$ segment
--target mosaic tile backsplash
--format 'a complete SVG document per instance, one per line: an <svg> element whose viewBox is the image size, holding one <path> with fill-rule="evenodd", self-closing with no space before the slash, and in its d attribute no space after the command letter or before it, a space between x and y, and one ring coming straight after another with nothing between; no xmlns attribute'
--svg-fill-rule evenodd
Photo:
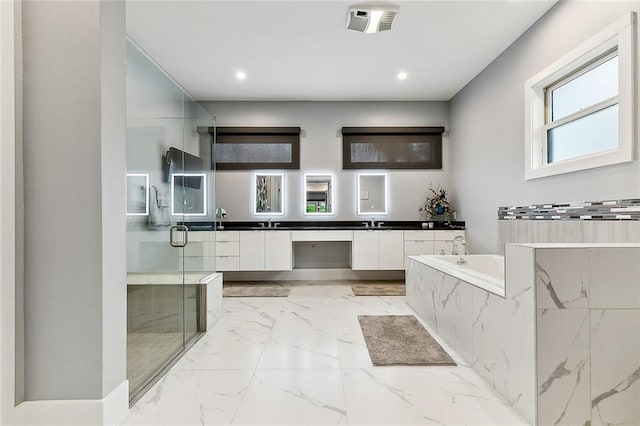
<svg viewBox="0 0 640 426"><path fill-rule="evenodd" d="M633 220L640 221L640 199L628 199L624 200L600 201L573 203L557 203L507 207L498 207L498 220L613 220Z"/></svg>

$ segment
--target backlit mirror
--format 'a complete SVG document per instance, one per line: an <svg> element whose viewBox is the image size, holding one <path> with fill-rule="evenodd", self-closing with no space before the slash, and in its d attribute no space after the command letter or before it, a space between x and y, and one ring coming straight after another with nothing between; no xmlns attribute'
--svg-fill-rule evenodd
<svg viewBox="0 0 640 426"><path fill-rule="evenodd" d="M334 188L333 175L326 173L311 174L305 174L304 187L304 213L307 215L330 215L334 213Z"/></svg>
<svg viewBox="0 0 640 426"><path fill-rule="evenodd" d="M127 200L126 209L126 214L129 216L145 216L149 214L149 174L127 174L126 198Z"/></svg>
<svg viewBox="0 0 640 426"><path fill-rule="evenodd" d="M261 173L254 176L254 201L255 207L254 211L256 215L284 215L284 174L280 173Z"/></svg>
<svg viewBox="0 0 640 426"><path fill-rule="evenodd" d="M387 175L383 173L358 174L357 190L358 202L358 215L381 214L387 214L388 207L387 194Z"/></svg>
<svg viewBox="0 0 640 426"><path fill-rule="evenodd" d="M206 174L202 173L173 173L171 176L171 214L179 216L206 216L207 212L207 181Z"/></svg>

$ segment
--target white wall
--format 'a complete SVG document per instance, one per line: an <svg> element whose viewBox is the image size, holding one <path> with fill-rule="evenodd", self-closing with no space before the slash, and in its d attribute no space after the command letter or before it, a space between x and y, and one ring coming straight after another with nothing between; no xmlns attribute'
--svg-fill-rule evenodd
<svg viewBox="0 0 640 426"><path fill-rule="evenodd" d="M342 140L341 127L346 126L444 126L446 130L443 139L443 169L430 171L420 170L389 171L389 214L385 216L377 215L380 220L419 220L418 208L422 205L430 184L447 188L449 184L449 139L446 135L449 125L448 103L444 102L202 102L215 115L217 126L301 126L300 170L285 172L287 198L283 220L314 220L312 216L303 216L302 185L303 173L315 171L330 171L336 175L336 216L321 216L318 220L366 220L370 216L357 216L356 189L356 171L342 170ZM224 207L228 214L227 220L264 220L252 214L252 172L232 171L217 171L216 176L216 206Z"/></svg>
<svg viewBox="0 0 640 426"><path fill-rule="evenodd" d="M453 201L457 207L460 219L467 221L467 235L472 252L497 252L497 207L502 206L550 202L589 201L623 198L637 198L640 194L640 166L639 161L529 181L524 181L524 82L529 78L597 32L630 11L640 12L640 2L560 2L545 15L450 101L453 173L451 177Z"/></svg>
<svg viewBox="0 0 640 426"><path fill-rule="evenodd" d="M24 161L25 279L24 288L26 400L100 400L126 381L126 279L124 195L125 181L125 55L124 2L52 2L24 1L22 11L24 70Z"/></svg>
<svg viewBox="0 0 640 426"><path fill-rule="evenodd" d="M0 2L0 132L2 142L0 146L0 372L0 424L12 424L14 411L15 373L15 218L15 165L16 129L15 92L14 7L21 6L12 2Z"/></svg>

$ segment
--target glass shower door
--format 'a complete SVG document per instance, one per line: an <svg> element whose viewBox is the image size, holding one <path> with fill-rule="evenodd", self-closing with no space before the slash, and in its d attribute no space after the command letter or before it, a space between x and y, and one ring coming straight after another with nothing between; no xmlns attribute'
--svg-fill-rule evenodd
<svg viewBox="0 0 640 426"><path fill-rule="evenodd" d="M130 399L134 400L156 381L185 348L187 308L197 310L198 306L191 307L186 301L187 293L185 286L185 248L188 244L188 232L185 223L185 206L190 186L196 186L195 177L183 176L187 159L185 152L185 104L187 97L181 88L133 43L127 42L127 263L128 267L127 284L128 315L127 376L129 381Z"/></svg>

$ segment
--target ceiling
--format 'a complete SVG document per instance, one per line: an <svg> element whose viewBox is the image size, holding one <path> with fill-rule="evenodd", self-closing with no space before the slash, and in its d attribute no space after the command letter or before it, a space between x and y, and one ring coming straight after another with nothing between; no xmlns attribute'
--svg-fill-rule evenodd
<svg viewBox="0 0 640 426"><path fill-rule="evenodd" d="M392 30L376 34L365 34L344 29L349 1L152 1L128 0L127 5L127 33L192 95L198 100L449 100L547 11L557 0L445 1L404 1L392 2L401 9ZM239 70L247 74L242 82L235 76ZM401 81L396 76L405 71L408 77Z"/></svg>

